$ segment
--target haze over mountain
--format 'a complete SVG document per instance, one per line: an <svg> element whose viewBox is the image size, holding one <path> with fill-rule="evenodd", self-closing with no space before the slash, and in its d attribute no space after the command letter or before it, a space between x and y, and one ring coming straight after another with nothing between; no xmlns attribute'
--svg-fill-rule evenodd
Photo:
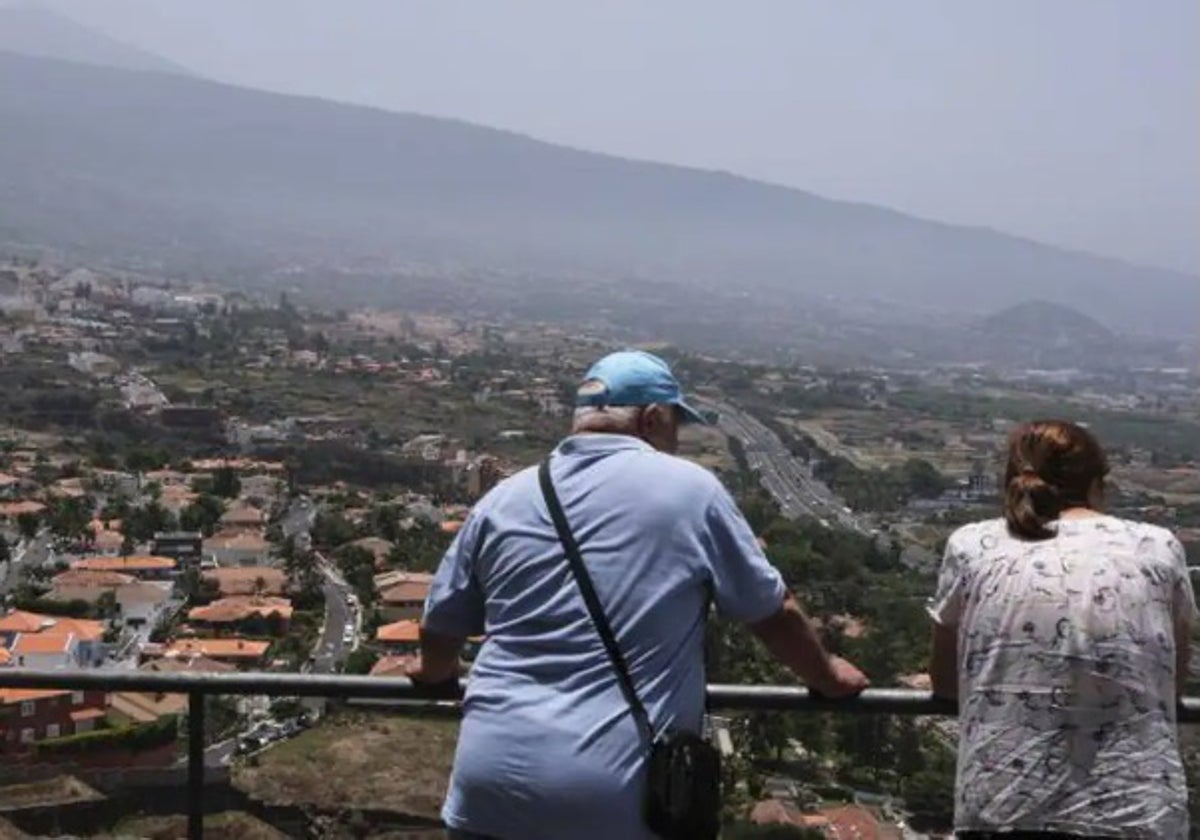
<svg viewBox="0 0 1200 840"><path fill-rule="evenodd" d="M0 241L44 243L93 255L160 260L174 268L348 266L368 255L400 276L404 265L420 264L436 297L439 277L508 276L506 286L471 279L443 288L443 298L469 294L493 306L517 293L531 296L519 305L568 310L651 285L656 291L650 309L678 322L715 301L703 324L720 329L720 317L751 319L758 313L813 315L822 297L836 296L841 305L869 299L899 312L926 309L981 314L1034 298L1071 305L1120 332L1193 336L1197 330L1200 287L1196 277L1070 252L993 232L927 222L884 209L836 201L735 176L585 153L466 123L248 90L175 75L93 67L4 53L0 57ZM394 303L404 303L405 288L397 282ZM544 279L512 284L523 273Z"/></svg>
<svg viewBox="0 0 1200 840"><path fill-rule="evenodd" d="M189 70L173 62L129 44L121 42L40 5L22 2L11 5L0 4L0 50L29 55L132 70L193 75Z"/></svg>

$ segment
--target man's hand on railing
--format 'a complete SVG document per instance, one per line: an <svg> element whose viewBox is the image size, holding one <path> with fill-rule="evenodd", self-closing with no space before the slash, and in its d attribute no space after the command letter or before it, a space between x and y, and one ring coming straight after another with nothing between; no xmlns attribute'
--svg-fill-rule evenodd
<svg viewBox="0 0 1200 840"><path fill-rule="evenodd" d="M460 696L459 679L460 674L457 669L447 677L444 667L438 669L437 673L432 673L426 668L424 659L419 655L412 658L405 667L405 674L414 684L422 689L422 694L432 698L456 699Z"/></svg>
<svg viewBox="0 0 1200 840"><path fill-rule="evenodd" d="M825 699L843 699L856 696L870 686L870 680L864 673L851 663L838 656L830 655L828 662L828 676L809 686L810 694Z"/></svg>

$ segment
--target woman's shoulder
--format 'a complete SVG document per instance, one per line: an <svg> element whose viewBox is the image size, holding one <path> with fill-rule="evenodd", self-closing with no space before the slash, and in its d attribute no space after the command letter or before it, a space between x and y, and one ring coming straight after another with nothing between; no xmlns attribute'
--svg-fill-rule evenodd
<svg viewBox="0 0 1200 840"><path fill-rule="evenodd" d="M955 530L948 539L947 550L969 555L977 554L994 549L1003 540L1011 539L1004 518L994 518L964 525Z"/></svg>
<svg viewBox="0 0 1200 840"><path fill-rule="evenodd" d="M1077 528L1087 527L1098 533L1107 535L1126 534L1136 539L1141 543L1153 542L1162 545L1168 545L1177 540L1172 531L1165 527L1151 523L1109 515L1069 520Z"/></svg>

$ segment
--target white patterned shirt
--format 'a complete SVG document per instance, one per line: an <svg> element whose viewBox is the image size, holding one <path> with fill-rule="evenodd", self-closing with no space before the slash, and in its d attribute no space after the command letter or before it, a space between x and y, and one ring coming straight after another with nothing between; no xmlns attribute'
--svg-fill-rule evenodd
<svg viewBox="0 0 1200 840"><path fill-rule="evenodd" d="M957 830L1017 830L1160 839L1188 837L1187 792L1177 739L1175 622L1193 623L1197 611L1182 546L1166 529L1107 516L1064 519L1053 525L1055 536L1040 542L1011 537L1002 519L961 527L949 540L930 614L937 623L958 629L959 697L959 741L955 817Z"/></svg>

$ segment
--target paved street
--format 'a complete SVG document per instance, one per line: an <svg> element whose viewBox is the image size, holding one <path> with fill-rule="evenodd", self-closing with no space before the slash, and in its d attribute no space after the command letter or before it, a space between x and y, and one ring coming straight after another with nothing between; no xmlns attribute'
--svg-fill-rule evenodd
<svg viewBox="0 0 1200 840"><path fill-rule="evenodd" d="M293 536L298 537L310 530L315 519L317 508L311 500L305 497L300 497L291 503L279 522L282 532L285 537Z"/></svg>
<svg viewBox="0 0 1200 840"><path fill-rule="evenodd" d="M783 514L790 518L813 517L828 525L834 524L869 535L874 527L864 518L854 514L825 484L814 477L810 465L793 456L778 436L758 420L727 403L700 399L701 406L719 413L718 425L724 432L742 443L749 466L759 474L761 483L776 500Z"/></svg>
<svg viewBox="0 0 1200 840"><path fill-rule="evenodd" d="M312 671L316 673L332 673L338 671L353 646L345 644L344 633L347 626L351 625L358 629L357 612L348 600L353 590L337 573L328 561L317 555L321 570L326 579L323 588L325 599L325 621L320 639L316 648Z"/></svg>
<svg viewBox="0 0 1200 840"><path fill-rule="evenodd" d="M17 586L25 569L39 566L51 559L51 538L48 532L44 530L22 548L14 548L10 563L0 565L0 596L6 595Z"/></svg>

